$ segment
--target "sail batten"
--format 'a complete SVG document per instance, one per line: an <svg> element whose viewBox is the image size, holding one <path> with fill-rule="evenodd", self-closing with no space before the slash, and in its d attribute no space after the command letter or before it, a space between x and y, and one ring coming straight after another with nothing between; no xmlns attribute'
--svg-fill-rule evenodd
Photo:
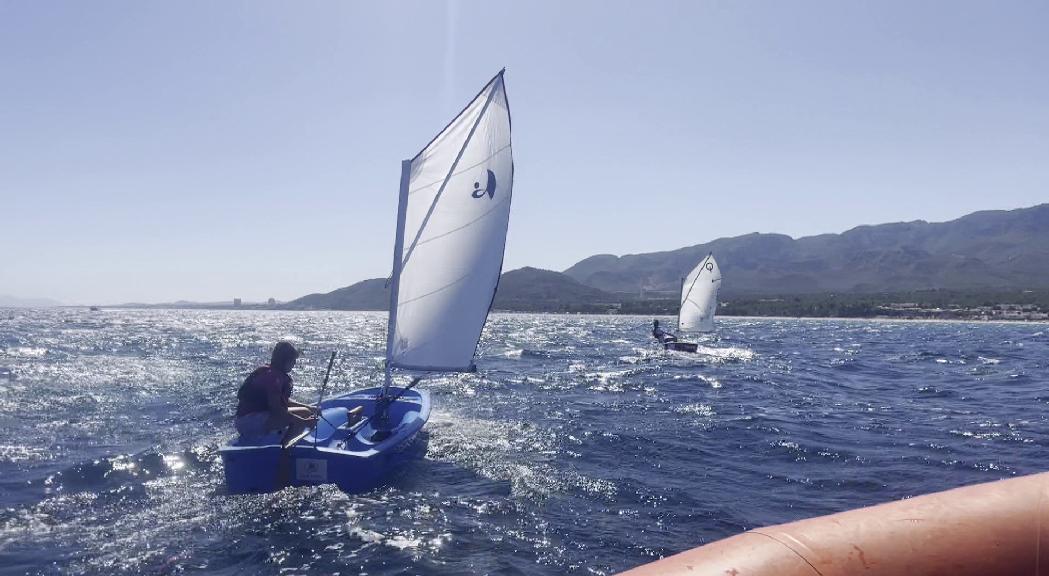
<svg viewBox="0 0 1049 576"><path fill-rule="evenodd" d="M395 259L396 295L391 294L391 316L387 356L388 367L430 371L472 371L473 356L493 299L501 270L511 203L513 170L509 112L502 71L408 164L407 184L402 194L404 225L399 227Z"/></svg>
<svg viewBox="0 0 1049 576"><path fill-rule="evenodd" d="M682 284L679 317L679 329L686 331L711 331L714 327L713 321L717 305L717 298L721 281L721 272L712 254L706 257L691 271Z"/></svg>

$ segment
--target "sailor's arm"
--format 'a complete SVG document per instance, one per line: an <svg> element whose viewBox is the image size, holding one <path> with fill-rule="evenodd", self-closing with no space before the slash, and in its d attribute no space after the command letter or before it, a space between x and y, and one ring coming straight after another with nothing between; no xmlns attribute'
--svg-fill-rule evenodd
<svg viewBox="0 0 1049 576"><path fill-rule="evenodd" d="M317 412L317 407L313 405L301 403L302 402L295 401L289 398L286 404L290 407L296 407L307 408L313 412Z"/></svg>

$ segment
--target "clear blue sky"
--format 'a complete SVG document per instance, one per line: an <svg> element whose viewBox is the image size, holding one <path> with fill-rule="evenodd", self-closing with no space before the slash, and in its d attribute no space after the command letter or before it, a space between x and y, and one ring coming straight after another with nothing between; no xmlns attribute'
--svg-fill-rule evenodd
<svg viewBox="0 0 1049 576"><path fill-rule="evenodd" d="M290 298L389 273L400 160L413 156L498 69L506 65L517 179L505 269L529 265L560 270L591 254L665 250L754 231L803 235L842 231L859 224L918 219L946 220L980 209L1016 208L1049 201L1049 6L1047 2L450 2L107 2L0 0L0 293L55 298L67 303Z"/></svg>

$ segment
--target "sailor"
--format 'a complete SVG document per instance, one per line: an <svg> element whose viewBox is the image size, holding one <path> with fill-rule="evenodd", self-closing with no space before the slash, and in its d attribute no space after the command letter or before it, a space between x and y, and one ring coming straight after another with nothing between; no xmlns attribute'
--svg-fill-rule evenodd
<svg viewBox="0 0 1049 576"><path fill-rule="evenodd" d="M292 437L317 422L317 408L291 400L292 380L289 374L294 367L299 353L292 344L286 341L276 343L272 351L270 363L254 370L245 380L239 389L235 426L243 438L256 438L272 432L286 430L285 438Z"/></svg>
<svg viewBox="0 0 1049 576"><path fill-rule="evenodd" d="M678 338L674 335L665 331L661 328L658 320L653 320L653 326L652 335L661 343L676 342Z"/></svg>

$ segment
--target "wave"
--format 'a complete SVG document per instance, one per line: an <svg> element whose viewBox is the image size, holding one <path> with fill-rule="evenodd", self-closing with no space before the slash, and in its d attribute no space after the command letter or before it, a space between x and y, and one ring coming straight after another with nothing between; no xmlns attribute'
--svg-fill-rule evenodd
<svg viewBox="0 0 1049 576"><path fill-rule="evenodd" d="M552 465L551 460L566 451L565 442L574 442L571 435L566 436L522 421L492 421L466 417L449 413L436 413L431 421L431 435L427 457L434 460L454 463L492 481L508 483L510 496L543 499L564 491L578 490L586 494L610 497L615 494L615 484L574 472L561 470Z"/></svg>
<svg viewBox="0 0 1049 576"><path fill-rule="evenodd" d="M656 346L638 317L496 315L485 329L474 375L430 375L423 383L434 399L426 457L389 485L366 494L347 495L330 486L287 489L274 494L228 496L216 450L228 438L237 385L247 371L265 359L275 338L300 337L305 353L294 373L297 399L315 397L331 348L340 354L328 390L348 390L379 382L386 317L345 312L112 311L96 322L60 311L28 312L0 325L0 563L19 572L72 574L345 572L392 573L570 573L584 567L611 574L632 566L640 555L664 553L760 524L883 501L962 483L1041 470L1049 454L1034 407L1046 405L1049 340L1028 325L965 325L748 319L719 321L718 334L695 354L665 352ZM638 540L637 525L660 527Z"/></svg>

